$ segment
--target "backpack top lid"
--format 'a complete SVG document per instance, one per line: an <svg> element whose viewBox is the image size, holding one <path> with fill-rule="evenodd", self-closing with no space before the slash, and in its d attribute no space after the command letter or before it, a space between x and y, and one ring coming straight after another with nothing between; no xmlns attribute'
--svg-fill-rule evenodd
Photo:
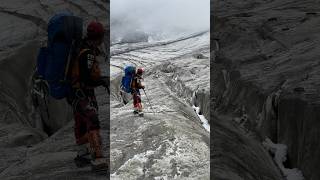
<svg viewBox="0 0 320 180"><path fill-rule="evenodd" d="M54 40L55 38L58 34L63 36L67 42L71 42L73 39L77 39L82 38L82 19L73 15L72 13L68 12L63 12L55 15L49 20L47 32L48 32L48 43L50 44L55 41Z"/></svg>
<svg viewBox="0 0 320 180"><path fill-rule="evenodd" d="M67 12L61 12L56 14L52 17L51 18L49 21L48 26L51 26L49 25L56 22L54 21L56 21L60 18L64 16L72 16L74 15L70 12L66 11Z"/></svg>
<svg viewBox="0 0 320 180"><path fill-rule="evenodd" d="M136 68L134 66L130 65L129 65L124 68L125 76L133 76L135 74Z"/></svg>

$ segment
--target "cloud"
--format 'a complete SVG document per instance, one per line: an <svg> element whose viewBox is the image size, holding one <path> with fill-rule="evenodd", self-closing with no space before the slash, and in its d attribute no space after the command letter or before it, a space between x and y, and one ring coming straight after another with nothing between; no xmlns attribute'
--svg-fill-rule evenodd
<svg viewBox="0 0 320 180"><path fill-rule="evenodd" d="M114 34L116 33L121 34L136 30L143 31L149 34L163 33L166 34L175 34L187 32L195 32L205 30L209 30L210 26L210 0L111 0L111 33Z"/></svg>

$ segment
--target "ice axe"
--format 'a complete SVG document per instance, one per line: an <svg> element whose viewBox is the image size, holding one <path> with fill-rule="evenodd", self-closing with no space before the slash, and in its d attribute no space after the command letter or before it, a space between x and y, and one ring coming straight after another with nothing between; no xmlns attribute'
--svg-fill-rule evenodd
<svg viewBox="0 0 320 180"><path fill-rule="evenodd" d="M148 101L151 108L155 116L155 112L149 99L144 89L143 90L144 92Z"/></svg>

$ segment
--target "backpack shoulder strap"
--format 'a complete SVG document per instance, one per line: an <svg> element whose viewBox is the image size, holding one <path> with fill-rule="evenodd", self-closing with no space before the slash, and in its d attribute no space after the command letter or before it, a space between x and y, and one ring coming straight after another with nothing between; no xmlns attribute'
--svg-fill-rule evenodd
<svg viewBox="0 0 320 180"><path fill-rule="evenodd" d="M79 88L80 86L79 81L78 83L79 77L79 59L81 55L91 49L85 48L83 50L82 48L76 57L73 61L71 69L71 73L70 76L71 74L72 83L71 83L73 87L75 87Z"/></svg>
<svg viewBox="0 0 320 180"><path fill-rule="evenodd" d="M90 50L91 49L86 48L84 49L82 49L79 53L77 57L77 61L79 59L82 54Z"/></svg>

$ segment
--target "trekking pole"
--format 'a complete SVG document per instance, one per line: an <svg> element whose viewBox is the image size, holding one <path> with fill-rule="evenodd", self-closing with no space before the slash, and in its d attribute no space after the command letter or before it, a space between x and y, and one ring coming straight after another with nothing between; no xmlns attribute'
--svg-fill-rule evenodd
<svg viewBox="0 0 320 180"><path fill-rule="evenodd" d="M110 96L110 91L109 87L105 87L105 89L108 93Z"/></svg>
<svg viewBox="0 0 320 180"><path fill-rule="evenodd" d="M148 101L151 108L155 116L155 112L148 97L144 89L143 90L144 92Z"/></svg>

